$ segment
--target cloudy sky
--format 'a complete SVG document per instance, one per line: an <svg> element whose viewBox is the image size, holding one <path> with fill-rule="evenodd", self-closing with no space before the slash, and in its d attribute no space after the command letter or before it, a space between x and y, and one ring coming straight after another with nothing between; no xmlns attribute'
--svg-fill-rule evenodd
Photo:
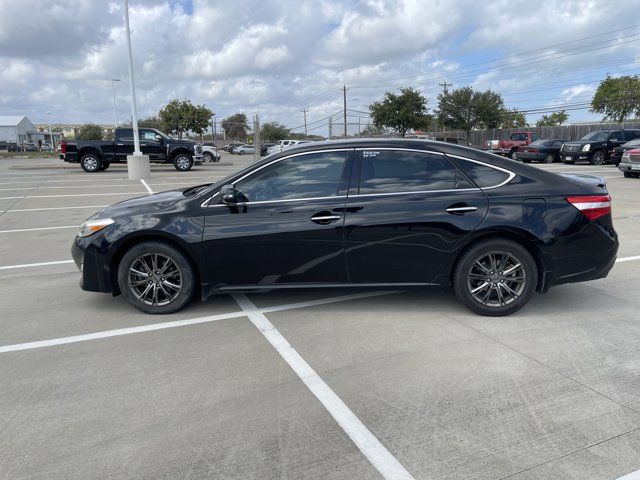
<svg viewBox="0 0 640 480"><path fill-rule="evenodd" d="M452 83L454 88L469 85L481 89L492 89L502 94L508 106L530 111L527 119L533 123L541 111L563 106L569 110L571 122L596 119L585 107L599 81L606 74L640 74L640 0L494 0L487 2L472 0L130 0L130 9L139 115L153 114L171 98L183 98L208 105L219 119L238 111L260 114L263 122L275 120L301 130L304 109L308 110L309 129L314 133L327 135L327 117L334 114L337 122L342 105L342 84L348 87L349 122L366 124L367 105L388 91L408 85L421 89L433 108L443 80ZM118 109L121 120L129 115L128 73L123 15L124 0L0 0L0 115L26 114L34 123L45 122L48 110L54 123L113 122L112 78L123 79L116 87Z"/></svg>

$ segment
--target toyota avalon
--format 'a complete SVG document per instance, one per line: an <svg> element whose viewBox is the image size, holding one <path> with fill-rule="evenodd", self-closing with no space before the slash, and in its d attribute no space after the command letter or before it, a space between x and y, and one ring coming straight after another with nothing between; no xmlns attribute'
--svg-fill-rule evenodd
<svg viewBox="0 0 640 480"><path fill-rule="evenodd" d="M475 149L445 143L406 139L362 140L308 143L267 157L217 183L159 193L114 204L93 215L82 226L73 243L72 255L81 272L81 287L89 291L122 294L131 305L144 312L155 314L176 312L193 299L226 292L292 288L391 287L452 286L457 298L475 313L494 316L510 314L523 307L535 292L544 293L553 286L605 277L614 265L619 243L612 223L611 200L604 180L593 176L559 175Z"/></svg>

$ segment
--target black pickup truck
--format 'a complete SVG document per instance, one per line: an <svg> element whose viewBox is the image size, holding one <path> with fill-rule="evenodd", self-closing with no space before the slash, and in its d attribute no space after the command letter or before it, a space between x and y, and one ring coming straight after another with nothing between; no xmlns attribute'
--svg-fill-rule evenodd
<svg viewBox="0 0 640 480"><path fill-rule="evenodd" d="M133 128L116 128L114 134L114 139L102 141L62 141L60 145L60 159L72 163L79 163L84 171L91 173L106 170L113 163L126 163L127 155L132 155L134 151ZM155 129L145 128L139 128L141 152L150 157L150 162L159 163L172 163L177 171L189 171L196 162L202 162L202 146L190 140L176 140Z"/></svg>

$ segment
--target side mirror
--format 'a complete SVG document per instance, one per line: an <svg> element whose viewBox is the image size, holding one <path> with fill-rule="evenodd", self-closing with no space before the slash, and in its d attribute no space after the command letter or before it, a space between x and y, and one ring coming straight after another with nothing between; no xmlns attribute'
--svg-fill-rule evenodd
<svg viewBox="0 0 640 480"><path fill-rule="evenodd" d="M236 191L233 185L226 185L221 188L220 192L222 199L223 203L229 203L231 204L236 203Z"/></svg>
<svg viewBox="0 0 640 480"><path fill-rule="evenodd" d="M163 143L163 137L160 135L156 135L155 138L155 140L159 142L159 143Z"/></svg>

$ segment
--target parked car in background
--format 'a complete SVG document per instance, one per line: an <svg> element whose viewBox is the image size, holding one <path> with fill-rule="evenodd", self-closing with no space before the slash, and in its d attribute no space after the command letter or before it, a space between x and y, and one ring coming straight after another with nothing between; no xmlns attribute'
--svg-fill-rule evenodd
<svg viewBox="0 0 640 480"><path fill-rule="evenodd" d="M92 173L106 170L113 163L126 163L128 155L132 155L134 150L133 128L117 128L115 131L114 140L94 141L82 140L61 142L60 159L70 163L79 163L85 172ZM191 140L180 140L174 139L157 130L148 128L140 128L139 133L142 153L149 156L152 163L172 163L177 171L189 171L196 162L202 162L202 146Z"/></svg>
<svg viewBox="0 0 640 480"><path fill-rule="evenodd" d="M241 155L247 154L251 154L255 153L255 148L254 146L249 144L245 144L235 148L234 153Z"/></svg>
<svg viewBox="0 0 640 480"><path fill-rule="evenodd" d="M224 146L223 149L224 150L230 153L233 153L233 149L239 146L243 145L243 143L239 142L233 142Z"/></svg>
<svg viewBox="0 0 640 480"><path fill-rule="evenodd" d="M589 133L577 141L565 142L561 151L562 161L567 164L573 164L577 162L587 162L593 165L601 165L608 161L616 148L629 141L640 138L640 130L634 129L627 129L625 130L597 130Z"/></svg>
<svg viewBox="0 0 640 480"><path fill-rule="evenodd" d="M0 141L0 150L7 150L7 142L5 141Z"/></svg>
<svg viewBox="0 0 640 480"><path fill-rule="evenodd" d="M519 147L525 146L542 138L537 133L528 131L518 131L512 133L508 139L492 140L487 141L486 148L488 150L492 153L508 156L514 159Z"/></svg>
<svg viewBox="0 0 640 480"><path fill-rule="evenodd" d="M552 163L560 161L560 150L564 142L562 139L553 139L549 140L538 140L526 146L519 147L515 159L527 163L534 161L546 163Z"/></svg>
<svg viewBox="0 0 640 480"><path fill-rule="evenodd" d="M214 146L207 145L203 145L202 148L203 161L210 162L217 162L221 160L221 155L218 151Z"/></svg>
<svg viewBox="0 0 640 480"><path fill-rule="evenodd" d="M622 156L620 164L618 165L618 169L623 172L625 178L640 178L640 148L636 149L627 150Z"/></svg>
<svg viewBox="0 0 640 480"><path fill-rule="evenodd" d="M40 150L43 151L53 151L53 147L50 142L45 142L40 146Z"/></svg>
<svg viewBox="0 0 640 480"><path fill-rule="evenodd" d="M18 147L17 143L13 142L7 142L7 146L6 148L8 152L16 152L18 151Z"/></svg>
<svg viewBox="0 0 640 480"><path fill-rule="evenodd" d="M457 298L473 312L493 316L507 315L521 309L536 291L544 293L552 286L606 277L614 265L618 247L605 180L592 176L560 175L472 149L444 143L389 139L313 143L269 157L218 182L148 195L105 207L82 225L72 245L72 256L81 273L81 289L122 295L133 307L150 314L169 314L186 306L194 297L205 299L215 293L285 288L368 288L395 285L400 288L452 285Z"/></svg>
<svg viewBox="0 0 640 480"><path fill-rule="evenodd" d="M269 148L275 146L275 144L273 143L261 143L261 156L264 156L268 154Z"/></svg>
<svg viewBox="0 0 640 480"><path fill-rule="evenodd" d="M640 138L633 140L629 141L613 149L613 151L610 156L609 161L612 165L613 164L617 166L621 163L622 156L626 151L640 148Z"/></svg>
<svg viewBox="0 0 640 480"><path fill-rule="evenodd" d="M25 142L23 146L23 151L28 152L37 152L38 150L38 148L35 143L31 142Z"/></svg>
<svg viewBox="0 0 640 480"><path fill-rule="evenodd" d="M467 146L471 146L471 143L466 140L466 139L462 137L444 136L437 136L432 140L448 143L459 145Z"/></svg>

